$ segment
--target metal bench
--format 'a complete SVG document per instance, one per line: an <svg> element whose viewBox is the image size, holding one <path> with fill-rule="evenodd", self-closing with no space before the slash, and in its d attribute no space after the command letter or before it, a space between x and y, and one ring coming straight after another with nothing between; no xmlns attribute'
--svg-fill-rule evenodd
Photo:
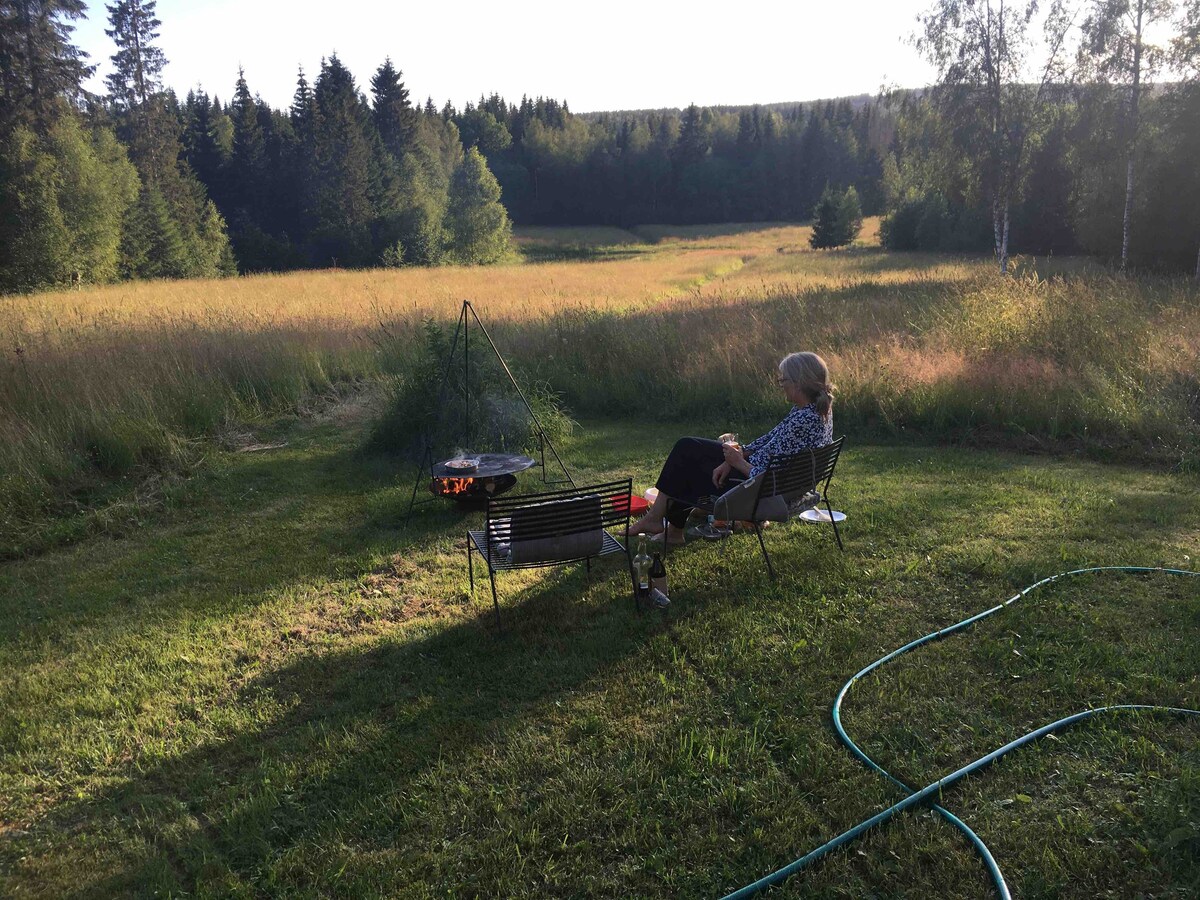
<svg viewBox="0 0 1200 900"><path fill-rule="evenodd" d="M845 438L841 437L826 446L773 458L764 471L753 478L734 486L720 496L706 498L696 507L712 514L716 519L751 522L760 544L770 577L775 579L775 572L763 539L762 523L769 521L783 522L806 509L818 508L823 499L830 518L838 548L844 552L844 547L828 496L828 491Z"/></svg>
<svg viewBox="0 0 1200 900"><path fill-rule="evenodd" d="M549 567L584 561L590 573L592 559L620 552L626 555L631 581L634 573L630 550L609 533L609 529L619 529L622 534L627 531L630 518L631 479L521 496L489 497L487 504L484 529L467 531L467 555L471 591L474 592L473 555L478 553L487 566L497 624L501 625L495 577L497 572L514 569Z"/></svg>

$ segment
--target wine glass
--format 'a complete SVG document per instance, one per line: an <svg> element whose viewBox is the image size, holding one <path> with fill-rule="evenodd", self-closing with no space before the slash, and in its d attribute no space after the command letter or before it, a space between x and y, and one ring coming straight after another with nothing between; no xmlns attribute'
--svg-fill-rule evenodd
<svg viewBox="0 0 1200 900"><path fill-rule="evenodd" d="M725 536L725 532L721 529L716 527L714 514L710 511L707 516L707 523L696 527L695 534L707 540L719 540Z"/></svg>
<svg viewBox="0 0 1200 900"><path fill-rule="evenodd" d="M710 514L705 528L701 533L709 539L719 539L732 534L732 523L727 523L721 527L715 525L714 516ZM740 449L739 434L732 432L728 432L719 436L718 440L724 445L731 446L736 449Z"/></svg>

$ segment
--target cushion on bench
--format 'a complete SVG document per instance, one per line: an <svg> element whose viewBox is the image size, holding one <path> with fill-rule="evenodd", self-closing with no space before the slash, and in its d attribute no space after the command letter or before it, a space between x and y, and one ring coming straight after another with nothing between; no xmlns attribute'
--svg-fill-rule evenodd
<svg viewBox="0 0 1200 900"><path fill-rule="evenodd" d="M567 560L600 554L603 548L604 532L601 526L601 496L594 494L563 500L551 501L513 510L510 518L511 562L515 564Z"/></svg>
<svg viewBox="0 0 1200 900"><path fill-rule="evenodd" d="M736 485L717 498L714 504L714 517L721 520L762 521L787 522L790 516L815 506L820 501L820 495L814 490L790 503L781 495L762 496L755 516L755 504L760 479L768 476L770 472L764 472L754 478Z"/></svg>

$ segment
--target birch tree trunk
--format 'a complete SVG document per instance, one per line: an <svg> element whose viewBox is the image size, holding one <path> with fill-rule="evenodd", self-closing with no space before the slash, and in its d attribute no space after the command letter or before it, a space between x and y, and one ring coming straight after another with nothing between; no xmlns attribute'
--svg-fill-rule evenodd
<svg viewBox="0 0 1200 900"><path fill-rule="evenodd" d="M1136 19L1134 33L1134 53L1132 67L1132 79L1127 139L1127 161L1126 194L1123 221L1121 264L1121 271L1125 273L1128 263L1134 190L1134 154L1138 129L1138 116L1143 46L1142 36L1145 0L1136 0Z"/></svg>
<svg viewBox="0 0 1200 900"><path fill-rule="evenodd" d="M994 255L1001 268L1001 274L1004 274L1005 268L1005 262L1002 256L1002 252L1004 248L1003 233L1003 224L1001 210L1001 201L998 193L993 197L992 208L992 218L994 238Z"/></svg>
<svg viewBox="0 0 1200 900"><path fill-rule="evenodd" d="M1000 268L1002 276L1008 274L1008 257L1010 214L1009 215L1010 205L1008 199L1006 198L1003 205L1003 214L1002 237L1000 251Z"/></svg>
<svg viewBox="0 0 1200 900"><path fill-rule="evenodd" d="M1126 193L1123 218L1123 226L1121 260L1121 271L1125 272L1127 267L1131 232L1131 220L1134 190L1134 162L1131 148L1127 159L1126 186Z"/></svg>

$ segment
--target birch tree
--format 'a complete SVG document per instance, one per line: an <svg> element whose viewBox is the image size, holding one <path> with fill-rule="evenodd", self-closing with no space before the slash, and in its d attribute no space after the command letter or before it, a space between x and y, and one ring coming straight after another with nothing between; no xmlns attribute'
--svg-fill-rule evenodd
<svg viewBox="0 0 1200 900"><path fill-rule="evenodd" d="M1144 83L1153 78L1165 60L1165 49L1146 40L1148 30L1172 17L1176 7L1174 0L1093 0L1082 24L1082 39L1079 50L1080 74L1093 81L1126 89L1122 128L1122 143L1126 161L1126 188L1122 229L1121 268L1124 272L1128 265L1135 191L1135 159L1141 122L1140 110Z"/></svg>
<svg viewBox="0 0 1200 900"><path fill-rule="evenodd" d="M1182 89L1195 95L1200 94L1200 0L1188 0L1181 11L1179 33L1172 43L1172 61L1176 69L1182 73L1184 78ZM1200 283L1200 246L1198 246L1195 278Z"/></svg>
<svg viewBox="0 0 1200 900"><path fill-rule="evenodd" d="M932 98L953 129L956 147L975 170L981 188L990 206L996 258L1002 275L1008 272L1010 212L1022 180L1030 134L1035 133L1055 94L1067 82L1067 43L1074 19L1074 5L1068 0L1051 0L1042 23L1042 48L1035 48L1034 25L1039 13L1040 0L938 0L918 18L917 48L939 71Z"/></svg>

